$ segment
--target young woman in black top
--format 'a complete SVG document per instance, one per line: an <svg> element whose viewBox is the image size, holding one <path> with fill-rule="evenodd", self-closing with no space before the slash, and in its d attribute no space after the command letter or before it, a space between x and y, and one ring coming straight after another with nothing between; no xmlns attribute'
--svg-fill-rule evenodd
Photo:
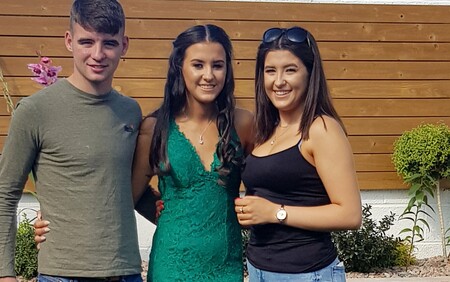
<svg viewBox="0 0 450 282"><path fill-rule="evenodd" d="M289 29L271 28L265 32L257 54L255 83L256 97L256 147L246 160L246 167L242 176L246 189L246 196L235 200L235 210L241 225L251 227L251 235L247 251L250 282L257 281L346 281L344 268L337 258L337 252L331 240L330 231L359 228L361 221L361 201L357 183L351 148L342 122L333 106L327 85L317 44L313 36L303 28L294 27Z"/></svg>

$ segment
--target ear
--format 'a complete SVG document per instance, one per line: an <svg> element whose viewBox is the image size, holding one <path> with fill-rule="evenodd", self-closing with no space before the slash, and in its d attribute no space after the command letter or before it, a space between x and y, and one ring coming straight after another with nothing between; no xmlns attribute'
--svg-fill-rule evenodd
<svg viewBox="0 0 450 282"><path fill-rule="evenodd" d="M70 31L66 31L65 34L65 45L67 50L71 52L73 51L72 45L73 41L71 32Z"/></svg>
<svg viewBox="0 0 450 282"><path fill-rule="evenodd" d="M122 52L121 56L124 56L126 53L128 49L129 45L129 40L128 36L123 36L122 44L123 46Z"/></svg>

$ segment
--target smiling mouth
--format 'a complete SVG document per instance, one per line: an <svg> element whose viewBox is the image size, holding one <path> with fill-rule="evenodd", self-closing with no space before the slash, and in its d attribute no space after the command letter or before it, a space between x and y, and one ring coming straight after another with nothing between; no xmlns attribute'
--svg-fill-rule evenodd
<svg viewBox="0 0 450 282"><path fill-rule="evenodd" d="M275 90L272 92L274 92L276 96L284 96L290 93L292 91L288 90Z"/></svg>
<svg viewBox="0 0 450 282"><path fill-rule="evenodd" d="M211 90L215 88L215 85L207 84L209 85L199 85L202 90L206 90L207 91Z"/></svg>
<svg viewBox="0 0 450 282"><path fill-rule="evenodd" d="M90 65L88 66L96 70L101 70L106 68L106 65Z"/></svg>

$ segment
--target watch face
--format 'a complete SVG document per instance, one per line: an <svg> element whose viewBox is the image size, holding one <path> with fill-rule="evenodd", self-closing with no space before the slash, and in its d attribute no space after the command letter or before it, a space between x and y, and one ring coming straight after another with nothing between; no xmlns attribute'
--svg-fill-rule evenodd
<svg viewBox="0 0 450 282"><path fill-rule="evenodd" d="M277 219L280 220L284 220L286 218L287 214L286 210L282 209L280 209L277 213Z"/></svg>

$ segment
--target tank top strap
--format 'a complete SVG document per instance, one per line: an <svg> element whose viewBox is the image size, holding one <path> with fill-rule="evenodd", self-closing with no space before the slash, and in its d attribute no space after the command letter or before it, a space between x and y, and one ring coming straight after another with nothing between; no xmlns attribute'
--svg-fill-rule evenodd
<svg viewBox="0 0 450 282"><path fill-rule="evenodd" d="M303 140L302 136L301 136L296 145L297 148L300 149L302 144Z"/></svg>

